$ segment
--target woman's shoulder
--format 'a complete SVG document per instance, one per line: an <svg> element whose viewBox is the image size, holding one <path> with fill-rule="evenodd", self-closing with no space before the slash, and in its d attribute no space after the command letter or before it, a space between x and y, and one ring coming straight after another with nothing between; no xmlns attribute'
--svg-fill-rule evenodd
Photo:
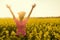
<svg viewBox="0 0 60 40"><path fill-rule="evenodd" d="M27 16L26 18L22 19L24 20L28 20Z"/></svg>
<svg viewBox="0 0 60 40"><path fill-rule="evenodd" d="M16 18L12 18L16 21L20 20L17 18Z"/></svg>

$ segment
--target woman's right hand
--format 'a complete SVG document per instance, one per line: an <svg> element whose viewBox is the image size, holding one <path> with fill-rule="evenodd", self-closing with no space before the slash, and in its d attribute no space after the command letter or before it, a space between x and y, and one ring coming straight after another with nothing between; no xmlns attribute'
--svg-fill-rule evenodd
<svg viewBox="0 0 60 40"><path fill-rule="evenodd" d="M34 4L33 3L32 8L35 8L36 4Z"/></svg>

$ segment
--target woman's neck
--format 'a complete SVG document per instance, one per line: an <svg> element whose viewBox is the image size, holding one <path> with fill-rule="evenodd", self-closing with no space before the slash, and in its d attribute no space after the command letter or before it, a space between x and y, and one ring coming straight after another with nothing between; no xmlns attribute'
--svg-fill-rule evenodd
<svg viewBox="0 0 60 40"><path fill-rule="evenodd" d="M20 21L23 21L23 18L20 18Z"/></svg>

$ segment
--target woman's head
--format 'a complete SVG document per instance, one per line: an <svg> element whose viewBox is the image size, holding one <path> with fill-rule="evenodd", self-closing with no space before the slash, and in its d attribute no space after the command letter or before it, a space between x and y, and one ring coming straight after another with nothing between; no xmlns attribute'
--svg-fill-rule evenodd
<svg viewBox="0 0 60 40"><path fill-rule="evenodd" d="M22 11L20 12L18 12L19 18L21 20L23 20L24 16L25 16L26 12Z"/></svg>

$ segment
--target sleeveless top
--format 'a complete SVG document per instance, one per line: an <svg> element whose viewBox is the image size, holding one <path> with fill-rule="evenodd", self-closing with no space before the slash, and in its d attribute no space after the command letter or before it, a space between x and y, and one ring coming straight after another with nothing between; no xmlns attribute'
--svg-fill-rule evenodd
<svg viewBox="0 0 60 40"><path fill-rule="evenodd" d="M14 19L14 20L16 24L17 28L16 35L18 35L22 34L24 37L26 34L26 24L28 20L27 18L22 21L20 21L15 18Z"/></svg>

